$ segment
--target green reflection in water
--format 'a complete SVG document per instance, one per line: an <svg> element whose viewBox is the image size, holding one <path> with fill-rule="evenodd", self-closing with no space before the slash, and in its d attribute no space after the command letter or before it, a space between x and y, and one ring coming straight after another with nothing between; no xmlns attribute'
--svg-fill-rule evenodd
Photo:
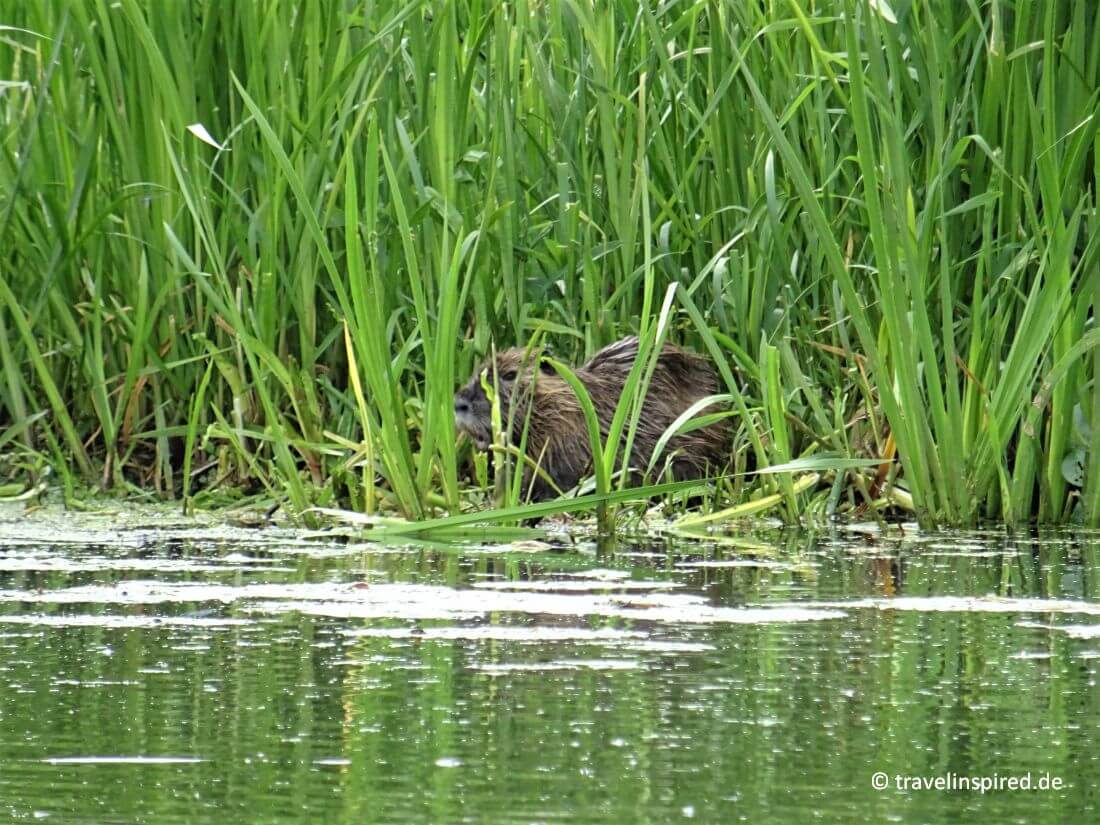
<svg viewBox="0 0 1100 825"><path fill-rule="evenodd" d="M984 817L1023 822L1096 822L1100 716L1096 668L1100 638L1077 637L1059 627L1100 625L1097 601L1098 543L1054 533L1041 541L946 535L920 541L863 541L789 534L753 537L755 548L655 542L625 544L622 554L597 560L585 551L531 556L431 550L318 558L233 546L180 542L117 550L89 547L0 547L0 588L25 594L0 603L5 616L124 617L133 624L158 617L196 617L207 623L126 627L0 623L0 818L54 822L651 822L684 821L955 822ZM836 603L872 598L959 596L1066 599L1083 603L1077 612L846 609L838 619L770 624L676 623L525 613L496 614L456 621L334 618L273 611L255 603L55 604L35 600L64 588L137 579L208 583L413 582L463 588L485 580L584 580L584 570L599 567L639 580L675 582L721 606ZM1024 776L1051 774L1069 786L1059 791L901 791L892 776ZM174 558L181 565L168 571L127 570L120 560ZM30 557L82 563L72 572L18 569ZM886 791L871 788L876 770L892 777ZM697 561L750 563L760 565L687 567Z"/></svg>

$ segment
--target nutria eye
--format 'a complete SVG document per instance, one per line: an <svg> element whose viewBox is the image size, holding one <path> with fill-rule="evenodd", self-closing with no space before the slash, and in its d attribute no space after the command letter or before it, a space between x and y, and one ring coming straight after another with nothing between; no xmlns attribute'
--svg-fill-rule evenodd
<svg viewBox="0 0 1100 825"><path fill-rule="evenodd" d="M516 370L509 370L500 374L501 380L508 382L514 381L517 376Z"/></svg>

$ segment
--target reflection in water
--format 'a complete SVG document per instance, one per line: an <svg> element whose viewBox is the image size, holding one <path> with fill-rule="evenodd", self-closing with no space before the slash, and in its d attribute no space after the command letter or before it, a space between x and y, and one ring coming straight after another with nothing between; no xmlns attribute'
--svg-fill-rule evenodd
<svg viewBox="0 0 1100 825"><path fill-rule="evenodd" d="M113 534L81 526L80 541L55 542L17 522L0 527L0 818L54 822L612 822L809 820L850 823L853 809L869 822L957 822L980 816L1023 822L1097 821L1100 709L1096 669L1100 655L1099 542L1061 533L1014 539L983 533L887 536L758 532L696 540L628 541L600 559L583 543L573 550L347 546L271 532L236 535L191 529L174 533L170 552L161 533ZM990 792L897 789L895 776L1026 776L1059 776L1066 789ZM871 787L875 771L890 778L884 791Z"/></svg>

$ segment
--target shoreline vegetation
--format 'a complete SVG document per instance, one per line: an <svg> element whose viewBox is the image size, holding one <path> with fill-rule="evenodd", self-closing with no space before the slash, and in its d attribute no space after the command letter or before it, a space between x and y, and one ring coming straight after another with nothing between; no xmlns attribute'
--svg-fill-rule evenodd
<svg viewBox="0 0 1100 825"><path fill-rule="evenodd" d="M70 501L92 488L208 506L242 500L283 503L292 513L331 507L452 527L482 519L513 522L562 511L597 511L603 523L625 502L657 503L692 527L753 515L918 519L922 524L965 525L986 521L1100 524L1100 215L1100 12L1092 0L1043 3L861 0L628 3L353 2L342 0L140 3L3 2L0 38L0 491L12 494L59 482ZM632 333L648 355L672 340L714 360L736 434L729 473L712 483L623 490L616 443L603 450L580 497L523 506L517 484L492 491L508 450L480 459L455 438L452 394L491 349L544 341L561 369ZM627 438L646 374L632 374L620 418Z"/></svg>

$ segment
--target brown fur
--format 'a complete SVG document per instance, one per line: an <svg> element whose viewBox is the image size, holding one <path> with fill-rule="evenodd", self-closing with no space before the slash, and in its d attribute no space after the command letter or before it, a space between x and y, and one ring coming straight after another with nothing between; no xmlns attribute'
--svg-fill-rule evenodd
<svg viewBox="0 0 1100 825"><path fill-rule="evenodd" d="M563 492L573 487L592 470L588 433L581 407L571 387L549 365L540 362L541 352L518 349L504 350L478 368L468 383L455 393L456 429L469 435L479 449L486 450L491 442L491 407L480 382L483 372L499 397L503 422L512 421L510 442L518 446L527 423L527 454L545 470ZM672 422L698 399L720 392L716 375L706 358L666 343L652 375L634 437L629 465L637 471L645 471L658 441ZM600 425L601 435L605 440L626 380L638 353L638 339L630 336L599 351L575 373L592 398ZM728 422L723 421L671 438L653 470L658 474L670 460L672 475L678 479L696 478L721 469L729 460L731 434ZM539 476L530 487L533 501L555 496L554 488ZM624 444L628 425L623 430Z"/></svg>

